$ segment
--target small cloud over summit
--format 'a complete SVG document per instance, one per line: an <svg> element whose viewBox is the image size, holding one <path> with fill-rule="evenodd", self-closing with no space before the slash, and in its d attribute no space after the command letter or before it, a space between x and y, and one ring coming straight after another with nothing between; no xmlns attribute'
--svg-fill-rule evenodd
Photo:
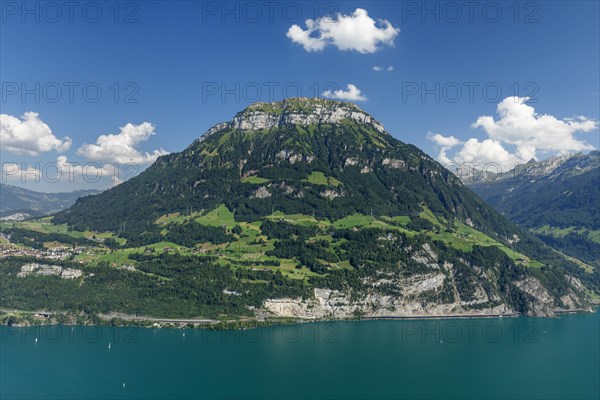
<svg viewBox="0 0 600 400"><path fill-rule="evenodd" d="M323 96L330 99L334 99L350 101L366 101L367 97L362 94L361 90L357 88L354 84L347 84L347 90L334 90L336 91L327 90L322 93Z"/></svg>
<svg viewBox="0 0 600 400"><path fill-rule="evenodd" d="M390 65L391 66L386 67L380 66L374 66L372 67L373 71L378 72L385 71L390 72L394 70L394 67Z"/></svg>

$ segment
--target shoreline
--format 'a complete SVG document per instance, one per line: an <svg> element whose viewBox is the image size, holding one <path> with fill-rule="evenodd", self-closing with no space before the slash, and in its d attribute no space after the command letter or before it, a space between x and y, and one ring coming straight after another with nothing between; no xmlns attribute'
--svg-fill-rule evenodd
<svg viewBox="0 0 600 400"><path fill-rule="evenodd" d="M195 329L224 330L237 330L250 329L270 326L326 322L356 322L360 321L395 320L401 321L418 320L431 320L513 318L523 317L534 318L557 318L563 315L591 313L596 313L600 307L594 307L587 309L561 310L553 310L554 316L526 316L520 313L445 314L435 315L378 316L367 316L360 318L329 318L315 319L278 317L271 319L257 320L259 319L218 320L203 318L166 318L130 315L117 313L82 316L73 315L64 312L31 311L0 309L4 317L17 314L22 314L30 318L26 319L16 320L12 323L1 322L1 326L24 327L39 325L90 326L153 328L176 329L190 328ZM59 321L51 319L53 315L57 315L71 320L68 321Z"/></svg>
<svg viewBox="0 0 600 400"><path fill-rule="evenodd" d="M516 313L494 313L472 314L453 314L431 315L420 315L398 316L383 316L363 317L362 320L428 320L451 319L465 319L488 318L512 318L522 316L524 316L520 313L514 312Z"/></svg>

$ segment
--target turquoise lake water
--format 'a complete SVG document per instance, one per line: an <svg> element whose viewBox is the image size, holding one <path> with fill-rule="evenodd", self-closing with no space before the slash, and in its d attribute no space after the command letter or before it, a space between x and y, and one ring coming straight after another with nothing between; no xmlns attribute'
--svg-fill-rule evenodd
<svg viewBox="0 0 600 400"><path fill-rule="evenodd" d="M17 328L2 327L0 349L0 395L1 399L18 398L94 399L131 398L525 398L567 398L600 399L600 313L591 314L566 315L555 319L528 318L452 320L327 322L223 332L194 329L155 329L66 326Z"/></svg>

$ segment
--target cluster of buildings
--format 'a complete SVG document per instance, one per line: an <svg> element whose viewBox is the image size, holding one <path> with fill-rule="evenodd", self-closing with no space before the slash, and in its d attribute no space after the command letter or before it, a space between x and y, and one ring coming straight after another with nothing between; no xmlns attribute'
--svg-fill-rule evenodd
<svg viewBox="0 0 600 400"><path fill-rule="evenodd" d="M69 250L61 248L54 248L46 249L42 250L15 246L9 245L4 245L0 244L0 257L21 256L25 256L57 260L64 260L68 258L72 255L79 253L75 250Z"/></svg>
<svg viewBox="0 0 600 400"><path fill-rule="evenodd" d="M54 260L65 260L74 255L79 254L84 252L88 252L89 248L82 246L78 246L74 247L66 245L58 245L45 249L36 249L23 246L19 246L15 245L10 242L10 237L0 232L0 257L9 257L13 256L28 257L42 258Z"/></svg>
<svg viewBox="0 0 600 400"><path fill-rule="evenodd" d="M58 276L64 279L76 279L82 277L83 273L81 270L72 268L64 268L60 266L56 265L51 265L36 263L29 263L23 265L20 272L17 273L17 277L25 277L32 274L44 276Z"/></svg>

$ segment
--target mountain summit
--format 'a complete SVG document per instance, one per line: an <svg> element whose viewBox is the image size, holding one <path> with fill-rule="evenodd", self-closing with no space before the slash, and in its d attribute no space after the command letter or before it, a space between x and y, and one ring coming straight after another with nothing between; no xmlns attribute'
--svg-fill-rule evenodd
<svg viewBox="0 0 600 400"><path fill-rule="evenodd" d="M313 124L337 124L345 120L353 121L362 124L369 125L379 132L384 132L384 127L372 117L354 104L318 98L292 98L277 102L266 103L262 102L252 104L235 116L230 123L216 124L207 134L226 128L245 130L254 130L269 129L291 125L309 126Z"/></svg>
<svg viewBox="0 0 600 400"><path fill-rule="evenodd" d="M183 151L163 156L138 176L99 195L80 198L74 206L54 216L54 223L66 223L75 230L113 231L128 241L123 246L134 248L167 242L216 256L221 266L230 268L247 281L249 270L269 268L284 279L304 279L304 297L262 298L260 305L280 316L319 317L349 317L356 315L457 314L475 312L550 315L554 310L580 307L587 302L581 289L587 278L583 271L501 216L466 188L459 179L419 149L398 140L385 131L384 126L354 104L320 99L296 98L274 103L254 103L227 122L215 125ZM255 294L258 287L239 282L235 292ZM260 281L276 279L263 274ZM208 241L213 247L201 247Z"/></svg>

